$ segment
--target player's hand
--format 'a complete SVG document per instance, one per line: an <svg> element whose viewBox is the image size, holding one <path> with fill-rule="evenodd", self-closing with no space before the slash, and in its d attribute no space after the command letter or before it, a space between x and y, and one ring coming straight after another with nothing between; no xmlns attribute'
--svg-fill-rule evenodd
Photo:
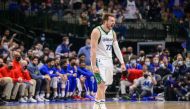
<svg viewBox="0 0 190 109"><path fill-rule="evenodd" d="M126 67L124 63L122 64L121 65L121 69L122 71L126 71Z"/></svg>
<svg viewBox="0 0 190 109"><path fill-rule="evenodd" d="M99 73L99 70L97 66L94 66L92 69L94 73Z"/></svg>

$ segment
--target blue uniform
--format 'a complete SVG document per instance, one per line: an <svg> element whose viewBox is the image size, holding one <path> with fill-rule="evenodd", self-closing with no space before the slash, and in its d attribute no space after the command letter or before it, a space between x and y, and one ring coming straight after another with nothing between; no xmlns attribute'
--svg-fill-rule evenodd
<svg viewBox="0 0 190 109"><path fill-rule="evenodd" d="M43 75L47 75L48 74L51 78L59 76L56 74L57 70L53 67L51 68L47 66L49 65L46 64L44 65L40 68L41 75L42 74Z"/></svg>
<svg viewBox="0 0 190 109"><path fill-rule="evenodd" d="M77 83L76 80L77 77L75 77L72 75L76 73L77 75L77 72L73 66L69 65L68 66L66 71L68 74L68 82L67 87L69 92L74 92L76 88ZM63 74L63 71L62 72Z"/></svg>
<svg viewBox="0 0 190 109"><path fill-rule="evenodd" d="M94 76L92 72L85 68L78 67L77 70L78 68L78 77L83 76L87 77L86 78L85 84L86 88L86 91L90 90L88 91L93 92L91 91L96 92L97 90L97 82L95 80Z"/></svg>

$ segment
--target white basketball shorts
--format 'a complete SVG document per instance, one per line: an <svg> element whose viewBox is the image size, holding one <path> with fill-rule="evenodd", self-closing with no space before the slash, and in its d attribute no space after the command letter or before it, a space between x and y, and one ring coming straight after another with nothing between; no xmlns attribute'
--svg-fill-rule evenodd
<svg viewBox="0 0 190 109"><path fill-rule="evenodd" d="M113 60L108 58L108 59L97 58L96 63L97 61L97 67L99 68L100 74L100 75L105 83L105 85L111 85L113 81Z"/></svg>

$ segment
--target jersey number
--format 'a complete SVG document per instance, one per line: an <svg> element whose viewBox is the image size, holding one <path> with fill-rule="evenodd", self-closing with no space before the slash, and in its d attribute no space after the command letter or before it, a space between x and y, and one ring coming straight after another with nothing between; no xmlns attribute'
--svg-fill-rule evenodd
<svg viewBox="0 0 190 109"><path fill-rule="evenodd" d="M106 50L111 50L112 49L112 45L106 45Z"/></svg>

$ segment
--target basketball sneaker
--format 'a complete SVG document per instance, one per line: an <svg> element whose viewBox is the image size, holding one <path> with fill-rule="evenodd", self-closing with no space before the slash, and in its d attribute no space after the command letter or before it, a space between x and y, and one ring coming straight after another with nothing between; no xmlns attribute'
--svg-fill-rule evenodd
<svg viewBox="0 0 190 109"><path fill-rule="evenodd" d="M105 102L95 102L93 108L94 109L107 109L106 104L105 106Z"/></svg>

